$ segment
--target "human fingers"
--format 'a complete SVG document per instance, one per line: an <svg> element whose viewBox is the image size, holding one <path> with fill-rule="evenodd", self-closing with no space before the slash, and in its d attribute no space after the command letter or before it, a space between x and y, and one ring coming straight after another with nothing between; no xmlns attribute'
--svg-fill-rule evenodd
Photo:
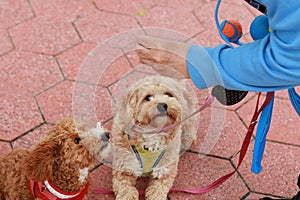
<svg viewBox="0 0 300 200"><path fill-rule="evenodd" d="M139 49L135 52L137 52L137 54L139 57L140 58L144 59L149 58L149 56L150 50L146 49Z"/></svg>
<svg viewBox="0 0 300 200"><path fill-rule="evenodd" d="M156 49L141 49L136 51L140 59L149 60L154 63L167 64L167 59L170 55L169 54L171 53L162 50Z"/></svg>
<svg viewBox="0 0 300 200"><path fill-rule="evenodd" d="M138 37L138 44L143 47L147 49L156 49L161 48L161 43L163 43L163 40L155 37L147 36L143 35Z"/></svg>
<svg viewBox="0 0 300 200"><path fill-rule="evenodd" d="M138 37L138 44L143 47L147 49L157 49L171 51L176 51L176 49L184 47L188 44L185 43L180 41L168 39L164 39L156 37L142 35Z"/></svg>
<svg viewBox="0 0 300 200"><path fill-rule="evenodd" d="M184 57L186 56L189 48L192 44L193 43L187 43L180 41L167 39L163 39L149 36L139 36L138 43L139 41L139 45L146 49L151 50L157 49L158 50L163 50L174 53L175 54L180 55Z"/></svg>

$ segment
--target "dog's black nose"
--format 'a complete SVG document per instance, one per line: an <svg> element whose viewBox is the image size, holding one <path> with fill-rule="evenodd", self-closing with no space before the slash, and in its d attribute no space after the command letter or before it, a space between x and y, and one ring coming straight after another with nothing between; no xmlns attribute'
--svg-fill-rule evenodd
<svg viewBox="0 0 300 200"><path fill-rule="evenodd" d="M105 142L109 142L110 137L108 132L105 132L101 137L101 141Z"/></svg>
<svg viewBox="0 0 300 200"><path fill-rule="evenodd" d="M168 107L169 106L165 103L158 103L157 106L157 110L162 113L165 113L167 111Z"/></svg>

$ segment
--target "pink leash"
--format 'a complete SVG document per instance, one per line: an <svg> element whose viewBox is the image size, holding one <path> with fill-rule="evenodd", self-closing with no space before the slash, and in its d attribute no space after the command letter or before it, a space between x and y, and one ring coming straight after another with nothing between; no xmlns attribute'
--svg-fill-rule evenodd
<svg viewBox="0 0 300 200"><path fill-rule="evenodd" d="M272 98L273 92L272 92L267 95L265 100L259 109L258 107L261 93L258 94L258 97L256 105L255 111L251 120L248 130L241 147L238 164L235 170L230 173L223 176L215 181L209 185L198 189L182 189L172 188L171 187L170 192L183 192L193 194L200 194L211 191L212 190L216 188L223 183L228 179L237 171L241 164L246 154L248 147L250 143L253 132L259 116L262 111L268 104L271 100ZM198 110L191 114L188 118L192 116L201 111L209 106L210 106L213 101L213 97L209 96L206 100L205 104L202 105ZM100 188L94 188L93 191L94 193L101 194L111 195L115 193L112 190ZM143 195L145 194L145 190L140 190L138 195ZM183 121L188 119L186 117Z"/></svg>

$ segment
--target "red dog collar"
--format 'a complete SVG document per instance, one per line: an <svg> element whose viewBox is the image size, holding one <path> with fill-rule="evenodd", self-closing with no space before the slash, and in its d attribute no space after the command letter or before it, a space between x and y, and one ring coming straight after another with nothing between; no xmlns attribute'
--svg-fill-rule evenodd
<svg viewBox="0 0 300 200"><path fill-rule="evenodd" d="M85 186L82 190L75 192L65 192L61 190L54 186L54 185L51 181L47 180L44 182L34 182L33 180L29 180L29 184L30 190L32 197L36 198L40 198L44 200L82 200L88 191L89 183L87 182Z"/></svg>

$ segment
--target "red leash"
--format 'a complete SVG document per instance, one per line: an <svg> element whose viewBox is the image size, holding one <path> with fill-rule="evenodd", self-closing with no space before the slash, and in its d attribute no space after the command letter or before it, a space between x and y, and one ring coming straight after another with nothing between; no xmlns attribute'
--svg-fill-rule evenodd
<svg viewBox="0 0 300 200"><path fill-rule="evenodd" d="M223 183L228 179L237 171L241 164L245 156L249 146L253 132L258 121L257 120L259 116L262 111L268 104L271 100L273 95L274 95L274 92L269 92L264 102L259 109L259 101L261 94L262 93L258 93L258 96L256 105L254 113L248 128L248 130L241 147L238 164L235 170L230 173L223 176L215 181L211 184L207 186L197 189L186 189L188 190L182 189L172 188L171 187L170 192L184 192L192 194L200 194L211 191L212 190L216 188ZM112 190L100 188L95 188L94 187L93 192L99 194L114 194ZM139 191L139 195L144 195L146 191L143 190Z"/></svg>

